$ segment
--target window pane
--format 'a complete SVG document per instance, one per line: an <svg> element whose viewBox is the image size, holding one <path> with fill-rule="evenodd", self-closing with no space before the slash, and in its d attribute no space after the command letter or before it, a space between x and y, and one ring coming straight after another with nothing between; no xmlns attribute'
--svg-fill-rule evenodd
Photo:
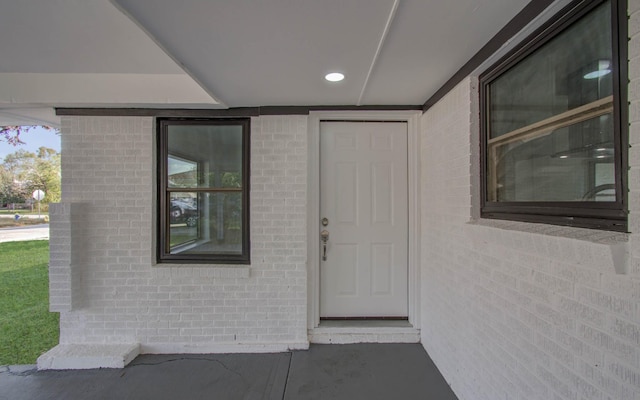
<svg viewBox="0 0 640 400"><path fill-rule="evenodd" d="M169 154L168 159L168 169L169 185L172 187L197 187L198 183L198 162L191 160L184 159L178 156Z"/></svg>
<svg viewBox="0 0 640 400"><path fill-rule="evenodd" d="M242 149L243 127L239 125L169 125L168 130L168 188L242 188Z"/></svg>
<svg viewBox="0 0 640 400"><path fill-rule="evenodd" d="M193 193L170 193L169 210L170 240L170 249L182 245L186 243L190 243L198 239L198 227L199 219L197 194Z"/></svg>
<svg viewBox="0 0 640 400"><path fill-rule="evenodd" d="M578 107L613 95L613 86L611 36L611 19L610 4L604 3L536 51L502 74L489 85L489 138L495 138L518 129Z"/></svg>
<svg viewBox="0 0 640 400"><path fill-rule="evenodd" d="M488 163L488 178L489 200L494 201L615 201L614 138L613 115L609 113L592 119L554 131L549 134L528 140L521 140L489 146Z"/></svg>
<svg viewBox="0 0 640 400"><path fill-rule="evenodd" d="M170 254L229 255L242 255L242 193L238 192L228 193L203 193L173 192L171 196L171 208L178 207L188 203L189 207L184 207L185 215L175 216L170 213L170 230L169 234Z"/></svg>

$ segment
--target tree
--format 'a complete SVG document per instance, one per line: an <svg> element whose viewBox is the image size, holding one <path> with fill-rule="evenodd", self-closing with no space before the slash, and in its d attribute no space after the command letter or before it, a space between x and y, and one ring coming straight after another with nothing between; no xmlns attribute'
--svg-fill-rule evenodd
<svg viewBox="0 0 640 400"><path fill-rule="evenodd" d="M0 127L0 140L3 140L12 145L16 146L25 143L21 140L20 135L27 132L32 129L39 127L49 130L54 129L54 128L47 126L43 126L34 125L30 126L4 126Z"/></svg>
<svg viewBox="0 0 640 400"><path fill-rule="evenodd" d="M2 204L13 203L24 203L29 195L27 188L14 180L13 175L4 165L0 165L0 201Z"/></svg>
<svg viewBox="0 0 640 400"><path fill-rule="evenodd" d="M33 191L39 189L45 192L44 203L56 202L60 200L61 185L60 180L60 155L53 148L39 147L37 154L23 150L19 150L6 156L0 168L0 193L3 203L20 202L25 202L29 199Z"/></svg>
<svg viewBox="0 0 640 400"><path fill-rule="evenodd" d="M31 194L35 189L44 190L46 203L59 201L61 188L60 181L60 155L53 148L39 147L37 154L23 150L19 150L5 157L4 161L0 166L0 201L4 203L25 202L31 198ZM24 143L21 139L21 135L39 126L34 125L30 126L0 126L0 141L4 141L12 145L17 146ZM54 129L48 126L40 126L47 130Z"/></svg>
<svg viewBox="0 0 640 400"><path fill-rule="evenodd" d="M26 176L30 193L38 189L43 190L45 194L44 202L48 203L53 202L59 202L61 195L60 162L60 155L55 150L44 147L40 147L32 169L30 169Z"/></svg>

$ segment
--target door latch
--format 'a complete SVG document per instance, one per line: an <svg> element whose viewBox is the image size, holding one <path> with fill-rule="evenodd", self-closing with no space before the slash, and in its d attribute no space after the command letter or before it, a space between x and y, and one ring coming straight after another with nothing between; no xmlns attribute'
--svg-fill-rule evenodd
<svg viewBox="0 0 640 400"><path fill-rule="evenodd" d="M323 243L323 251L322 260L325 261L327 260L327 244L329 237L329 233L327 230L323 230L320 234L321 240Z"/></svg>

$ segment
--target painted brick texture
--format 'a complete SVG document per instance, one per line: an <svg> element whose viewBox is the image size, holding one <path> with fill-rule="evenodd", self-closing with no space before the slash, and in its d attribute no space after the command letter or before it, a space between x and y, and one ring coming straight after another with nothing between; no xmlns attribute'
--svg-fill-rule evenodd
<svg viewBox="0 0 640 400"><path fill-rule="evenodd" d="M52 310L61 311L61 343L141 343L143 352L200 352L257 350L266 345L278 345L281 349L305 347L306 342L306 240L307 118L298 116L253 117L251 131L251 266L178 265L154 264L155 129L152 118L122 117L62 117L62 172L63 198L52 216L51 270ZM82 285L71 285L72 275L81 280Z"/></svg>
<svg viewBox="0 0 640 400"><path fill-rule="evenodd" d="M640 400L640 182L640 90L640 33L640 0L630 0L630 18L630 171L629 176L630 234L624 234L502 221L474 221L477 214L478 173L477 80L468 77L421 118L422 197L421 278L422 342L436 364L461 400L489 399Z"/></svg>

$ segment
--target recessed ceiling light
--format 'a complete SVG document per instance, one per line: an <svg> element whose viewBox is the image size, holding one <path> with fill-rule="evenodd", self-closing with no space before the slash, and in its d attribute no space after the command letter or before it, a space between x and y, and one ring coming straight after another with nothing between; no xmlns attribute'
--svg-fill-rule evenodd
<svg viewBox="0 0 640 400"><path fill-rule="evenodd" d="M611 73L611 69L605 69L601 70L598 70L590 72L584 75L584 79L594 79L602 77L610 73Z"/></svg>
<svg viewBox="0 0 640 400"><path fill-rule="evenodd" d="M334 72L326 75L325 78L327 81L334 82L338 82L343 80L345 76L344 75L344 74L338 72Z"/></svg>
<svg viewBox="0 0 640 400"><path fill-rule="evenodd" d="M597 148L596 151L604 151L607 149L605 148Z"/></svg>
<svg viewBox="0 0 640 400"><path fill-rule="evenodd" d="M596 158L600 159L605 158L607 157L604 155L598 155Z"/></svg>
<svg viewBox="0 0 640 400"><path fill-rule="evenodd" d="M569 157L566 155L562 155L558 157L561 159L565 159Z"/></svg>
<svg viewBox="0 0 640 400"><path fill-rule="evenodd" d="M611 62L608 60L599 60L597 63L597 68L589 72L584 75L584 79L594 79L599 78L611 73Z"/></svg>

